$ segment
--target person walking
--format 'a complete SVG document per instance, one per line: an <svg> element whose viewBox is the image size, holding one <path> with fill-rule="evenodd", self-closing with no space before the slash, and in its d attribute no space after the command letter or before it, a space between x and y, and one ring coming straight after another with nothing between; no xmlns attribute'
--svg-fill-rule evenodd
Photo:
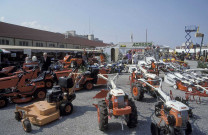
<svg viewBox="0 0 208 135"><path fill-rule="evenodd" d="M41 60L42 66L42 71L47 71L51 64L51 59L48 57L46 51L45 53L44 51L43 56Z"/></svg>

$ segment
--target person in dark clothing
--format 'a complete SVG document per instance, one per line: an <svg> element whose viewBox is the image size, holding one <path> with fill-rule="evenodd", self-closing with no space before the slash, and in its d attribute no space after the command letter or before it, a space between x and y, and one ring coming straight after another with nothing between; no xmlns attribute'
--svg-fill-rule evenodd
<svg viewBox="0 0 208 135"><path fill-rule="evenodd" d="M181 61L184 61L186 53L185 55L184 51L182 51L182 54L180 56Z"/></svg>
<svg viewBox="0 0 208 135"><path fill-rule="evenodd" d="M41 60L42 66L42 71L47 71L51 64L51 59L48 57L46 51L45 53L44 51L43 56Z"/></svg>

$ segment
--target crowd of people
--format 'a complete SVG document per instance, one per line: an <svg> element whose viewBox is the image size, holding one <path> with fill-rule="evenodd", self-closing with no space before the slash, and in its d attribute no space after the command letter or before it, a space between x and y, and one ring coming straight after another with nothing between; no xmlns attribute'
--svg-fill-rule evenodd
<svg viewBox="0 0 208 135"><path fill-rule="evenodd" d="M161 52L159 47L154 47L150 48L146 48L144 51L144 55L147 56L153 56L157 62L158 61L161 59L164 60L173 59L183 61L187 59L188 60L195 60L208 61L208 55L207 57L205 56L200 56L200 59L199 57L199 53L195 54L185 53L183 50L182 53L172 52ZM130 64L134 64L138 63L138 58L139 54L138 52L133 50L129 50L124 56L123 59L127 61L126 63Z"/></svg>

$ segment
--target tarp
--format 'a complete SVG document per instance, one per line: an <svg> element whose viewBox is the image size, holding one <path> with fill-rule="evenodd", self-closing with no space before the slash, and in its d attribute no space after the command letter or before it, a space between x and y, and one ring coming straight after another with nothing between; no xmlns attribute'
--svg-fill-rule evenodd
<svg viewBox="0 0 208 135"><path fill-rule="evenodd" d="M9 51L4 49L0 49L0 53L12 53Z"/></svg>

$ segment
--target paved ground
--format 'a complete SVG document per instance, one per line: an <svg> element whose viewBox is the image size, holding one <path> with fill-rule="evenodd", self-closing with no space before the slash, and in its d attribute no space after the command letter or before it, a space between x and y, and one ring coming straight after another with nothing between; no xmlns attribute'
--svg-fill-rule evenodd
<svg viewBox="0 0 208 135"><path fill-rule="evenodd" d="M150 125L153 118L154 106L157 100L146 94L144 100L141 102L135 101L137 107L138 113L138 126L133 129L129 129L124 123L124 131L121 130L121 123L120 125L121 120L117 119L113 119L109 120L109 128L106 132L102 132L98 129L97 118L97 113L96 108L91 104L96 103L96 100L93 100L92 97L103 88L106 88L100 86L91 91L83 90L77 92L77 98L73 102L74 107L74 111L71 115L63 117L47 125L41 127L33 125L31 134L58 135L66 134L75 135L86 135L109 134L131 134L150 135ZM0 127L0 134L4 135L8 135L27 134L23 131L21 123L16 121L14 118L15 105L10 103L7 107L0 110L0 120L1 118ZM193 129L193 135L203 135L208 134L208 125L207 123L208 119L207 115L208 109L207 103L208 99L202 98L203 101L200 105L195 102L190 102L190 106L194 108L193 110L194 116L190 121L192 125ZM121 87L125 92L129 93L130 88L129 87L128 75L126 73L125 75L121 75L117 82L117 86ZM163 83L163 90L169 94L169 90L172 90L174 96L180 96L184 97L185 95L183 91L175 90L167 85L168 84ZM196 62L189 61L191 67L196 66ZM19 106L24 106L30 104L32 102L26 104L22 104Z"/></svg>

